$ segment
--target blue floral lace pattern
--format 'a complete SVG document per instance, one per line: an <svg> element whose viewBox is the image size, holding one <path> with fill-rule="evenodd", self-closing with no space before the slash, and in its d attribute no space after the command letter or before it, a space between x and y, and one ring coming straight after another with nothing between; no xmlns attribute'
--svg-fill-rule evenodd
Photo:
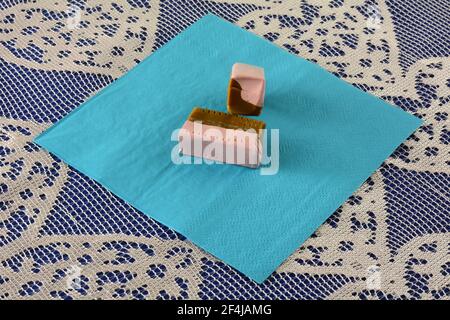
<svg viewBox="0 0 450 320"><path fill-rule="evenodd" d="M307 0L275 1L241 0L237 1L213 0L66 0L52 1L6 0L0 6L0 299L27 298L77 299L84 298L163 299L448 299L450 295L449 233L450 229L450 129L449 122L450 80L448 72L450 65L449 7L445 1ZM180 235L141 213L91 180L32 143L34 136L62 118L88 98L123 74L206 13L213 13L265 38L293 53L319 64L342 79L391 103L423 119L425 124L399 148L271 277L259 285L197 247Z"/></svg>

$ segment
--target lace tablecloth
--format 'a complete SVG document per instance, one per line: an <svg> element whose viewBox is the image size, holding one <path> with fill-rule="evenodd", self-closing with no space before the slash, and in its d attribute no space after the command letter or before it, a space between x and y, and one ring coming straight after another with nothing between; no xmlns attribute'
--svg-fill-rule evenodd
<svg viewBox="0 0 450 320"><path fill-rule="evenodd" d="M0 299L25 298L88 299L96 298L149 299L368 299L448 299L450 295L449 233L450 229L450 128L449 124L450 78L450 5L448 1L294 0L290 1L156 0L5 0L0 5ZM346 81L424 119L424 125L395 151L393 155L263 284L258 285L194 245L180 235L134 209L96 183L30 142L34 136L62 118L88 98L126 72L189 25L209 11L269 40L291 52L317 63Z"/></svg>

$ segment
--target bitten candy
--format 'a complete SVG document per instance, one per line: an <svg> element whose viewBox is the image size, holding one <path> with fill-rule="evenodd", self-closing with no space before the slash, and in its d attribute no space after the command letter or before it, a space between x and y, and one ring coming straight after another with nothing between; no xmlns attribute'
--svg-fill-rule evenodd
<svg viewBox="0 0 450 320"><path fill-rule="evenodd" d="M195 107L181 129L178 136L179 142L180 152L184 155L207 159L220 162L245 166L250 167L259 167L262 156L262 131L265 127L265 123L257 120L242 117L222 112Z"/></svg>
<svg viewBox="0 0 450 320"><path fill-rule="evenodd" d="M240 63L235 63L232 68L231 78L229 83L228 92L228 101L227 103L228 111L233 114L248 115L260 115L264 103L265 87L264 69L256 66Z"/></svg>

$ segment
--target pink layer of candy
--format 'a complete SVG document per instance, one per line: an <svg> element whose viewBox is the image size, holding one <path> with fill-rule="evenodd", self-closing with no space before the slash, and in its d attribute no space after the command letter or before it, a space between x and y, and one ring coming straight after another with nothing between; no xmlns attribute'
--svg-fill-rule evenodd
<svg viewBox="0 0 450 320"><path fill-rule="evenodd" d="M235 63L232 68L231 78L238 82L242 89L241 96L242 99L250 103L261 107L264 103L265 89L265 84L264 69L259 67L241 63Z"/></svg>
<svg viewBox="0 0 450 320"><path fill-rule="evenodd" d="M257 167L260 165L262 149L259 132L250 131L227 129L221 127L201 124L200 122L193 122L188 120L184 124L179 133L179 143L181 151L183 155L198 157L230 164L240 165L250 167ZM213 148L216 152L210 152Z"/></svg>

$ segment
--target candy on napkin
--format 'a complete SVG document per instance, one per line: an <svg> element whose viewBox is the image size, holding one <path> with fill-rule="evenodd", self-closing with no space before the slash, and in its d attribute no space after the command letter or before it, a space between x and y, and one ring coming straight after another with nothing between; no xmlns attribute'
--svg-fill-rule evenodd
<svg viewBox="0 0 450 320"><path fill-rule="evenodd" d="M192 156L225 163L234 164L250 167L259 167L262 156L261 132L266 127L264 122L213 110L205 109L195 107L179 133L180 150L183 155Z"/></svg>
<svg viewBox="0 0 450 320"><path fill-rule="evenodd" d="M229 83L228 94L228 111L233 114L248 115L258 115L261 113L264 102L265 88L265 84L264 69L256 66L240 63L235 63L232 68L231 78Z"/></svg>

